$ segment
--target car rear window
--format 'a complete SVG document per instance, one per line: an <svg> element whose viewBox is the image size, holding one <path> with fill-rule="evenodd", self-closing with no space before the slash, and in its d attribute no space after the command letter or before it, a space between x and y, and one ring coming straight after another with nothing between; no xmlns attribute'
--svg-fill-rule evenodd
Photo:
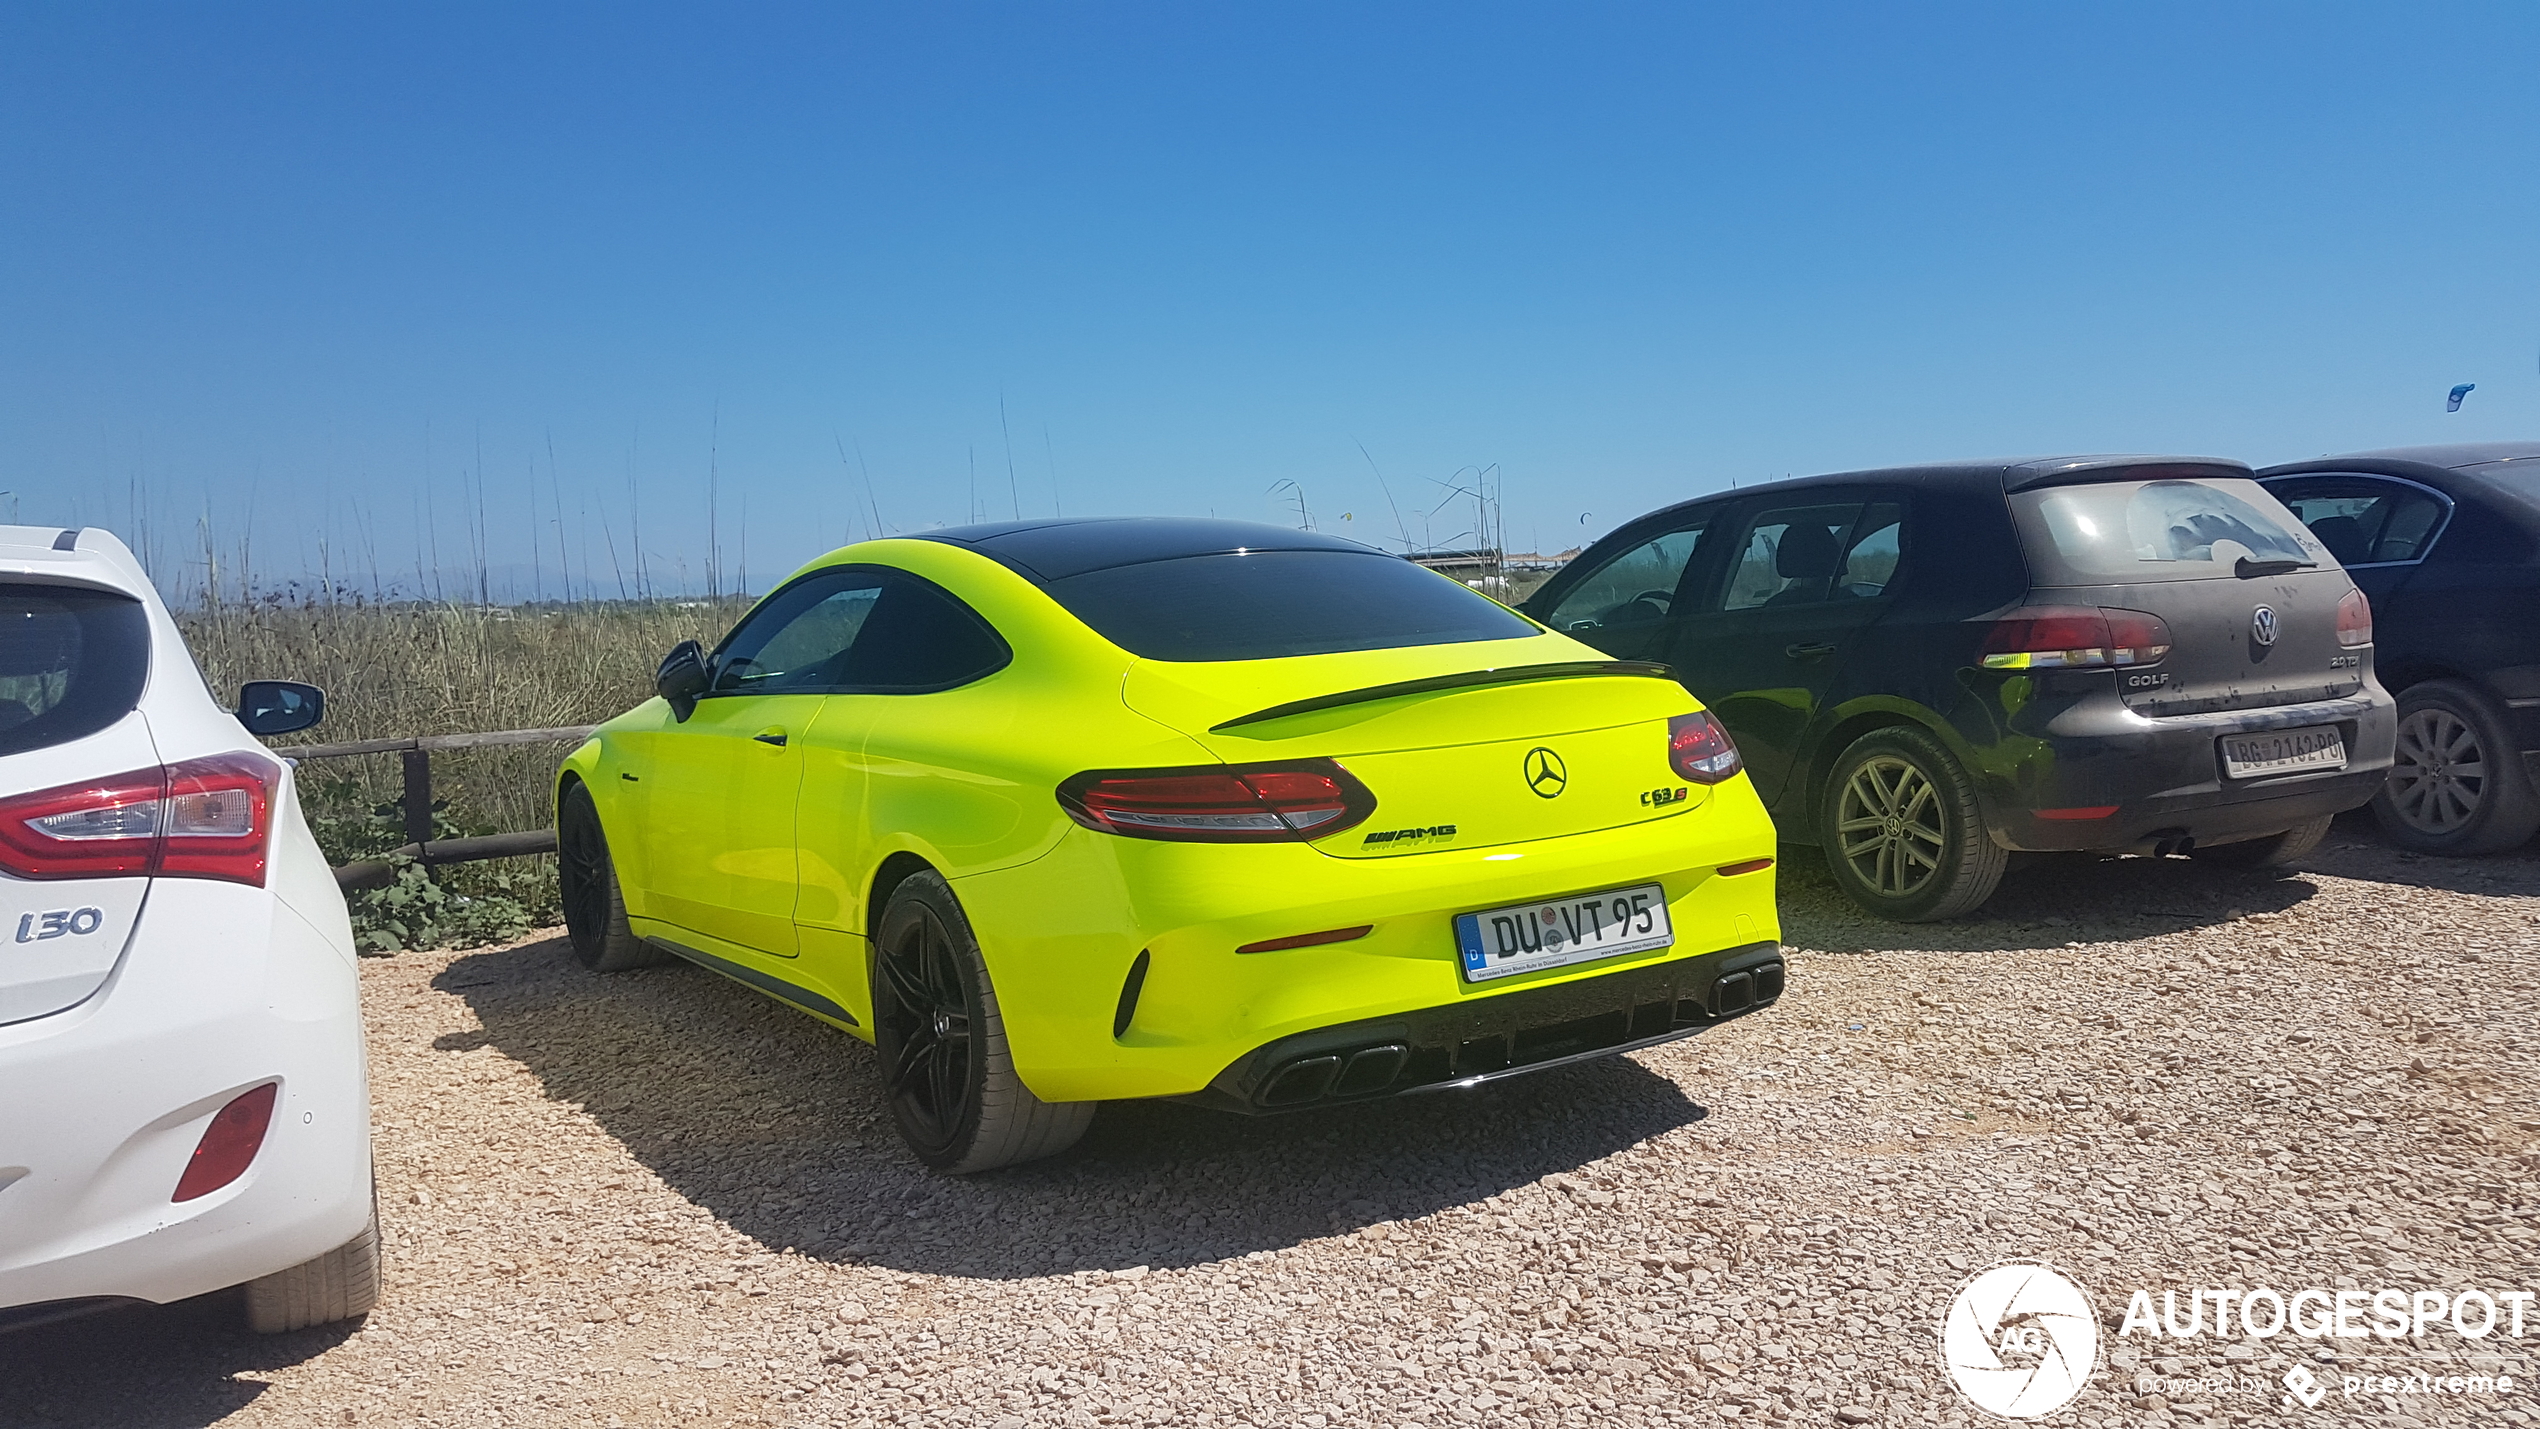
<svg viewBox="0 0 2540 1429"><path fill-rule="evenodd" d="M147 677L149 644L147 615L140 602L111 592L27 583L0 583L0 756L45 748L90 735L114 723L137 705Z"/></svg>
<svg viewBox="0 0 2540 1429"><path fill-rule="evenodd" d="M2329 565L2334 558L2276 499L2250 480L2211 479L2110 482L2051 487L2013 494L2011 504L2031 561L2049 583L2133 583L2234 577L2240 559Z"/></svg>
<svg viewBox="0 0 2540 1429"><path fill-rule="evenodd" d="M1160 560L1093 571L1048 582L1045 589L1074 615L1115 644L1141 657L1170 661L1229 661L1518 638L1537 634L1537 627L1468 587L1401 559L1373 552L1251 551Z"/></svg>

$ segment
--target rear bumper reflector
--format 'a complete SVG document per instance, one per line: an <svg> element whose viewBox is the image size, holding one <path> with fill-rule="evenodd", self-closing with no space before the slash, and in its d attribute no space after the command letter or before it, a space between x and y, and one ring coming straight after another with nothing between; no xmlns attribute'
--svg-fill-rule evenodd
<svg viewBox="0 0 2540 1429"><path fill-rule="evenodd" d="M2079 807L2037 810L2034 815L2039 819L2057 821L2085 821L2103 819L2113 816L2120 806L2089 806Z"/></svg>
<svg viewBox="0 0 2540 1429"><path fill-rule="evenodd" d="M1774 858L1766 857L1720 866L1716 871L1723 876L1737 876L1766 870L1773 866Z"/></svg>
<svg viewBox="0 0 2540 1429"><path fill-rule="evenodd" d="M1366 937L1372 930L1372 925L1360 925L1354 927L1337 929L1266 940L1240 945L1235 951L1240 954L1262 953L1351 941Z"/></svg>

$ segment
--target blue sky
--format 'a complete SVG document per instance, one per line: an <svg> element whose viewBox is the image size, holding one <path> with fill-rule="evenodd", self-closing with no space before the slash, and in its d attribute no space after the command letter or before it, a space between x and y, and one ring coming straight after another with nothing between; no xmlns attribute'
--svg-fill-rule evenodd
<svg viewBox="0 0 2540 1429"><path fill-rule="evenodd" d="M1293 522L1292 481L1325 530L1451 542L1470 527L1446 483L1495 464L1513 545L1559 549L1664 501L1779 474L1981 454L2163 449L2271 461L2365 446L2540 434L2540 12L2526 6L1899 7L986 5L747 7L28 5L0 20L0 477L25 521L105 524L149 540L174 571L204 522L270 581L326 566L410 588L435 551L451 588L480 548L496 579L558 591L558 556L609 595L632 566L632 503L656 588L705 580L711 464L725 582L769 578L850 536L1023 513L1206 513Z"/></svg>

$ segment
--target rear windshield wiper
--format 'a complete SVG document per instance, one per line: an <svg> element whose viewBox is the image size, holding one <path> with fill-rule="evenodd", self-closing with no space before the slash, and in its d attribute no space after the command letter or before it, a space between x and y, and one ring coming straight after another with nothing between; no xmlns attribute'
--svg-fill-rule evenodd
<svg viewBox="0 0 2540 1429"><path fill-rule="evenodd" d="M2317 568L2317 562L2287 559L2255 560L2243 556L2236 561L2234 572L2236 577L2243 580L2284 574L2296 570Z"/></svg>

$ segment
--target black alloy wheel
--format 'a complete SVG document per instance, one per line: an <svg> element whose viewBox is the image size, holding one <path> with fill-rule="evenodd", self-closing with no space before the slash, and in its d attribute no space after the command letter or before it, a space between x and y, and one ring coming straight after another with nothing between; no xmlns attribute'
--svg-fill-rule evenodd
<svg viewBox="0 0 2540 1429"><path fill-rule="evenodd" d="M875 1036L888 1105L906 1144L932 1170L953 1174L979 1172L1055 1154L1076 1143L1091 1123L1095 1102L1045 1102L1023 1083L1013 1064L995 987L967 915L943 878L931 870L902 878L887 899L872 946L871 973Z"/></svg>
<svg viewBox="0 0 2540 1429"><path fill-rule="evenodd" d="M979 1060L973 1044L976 1000L957 962L951 935L937 911L918 902L909 915L893 921L876 953L876 1021L887 1095L911 1146L929 1161L951 1149L976 1109Z"/></svg>
<svg viewBox="0 0 2540 1429"><path fill-rule="evenodd" d="M622 892L601 821L589 790L577 781L565 789L559 800L558 854L559 892L570 945L579 962L597 972L615 972L667 963L670 956L635 937L628 923Z"/></svg>

